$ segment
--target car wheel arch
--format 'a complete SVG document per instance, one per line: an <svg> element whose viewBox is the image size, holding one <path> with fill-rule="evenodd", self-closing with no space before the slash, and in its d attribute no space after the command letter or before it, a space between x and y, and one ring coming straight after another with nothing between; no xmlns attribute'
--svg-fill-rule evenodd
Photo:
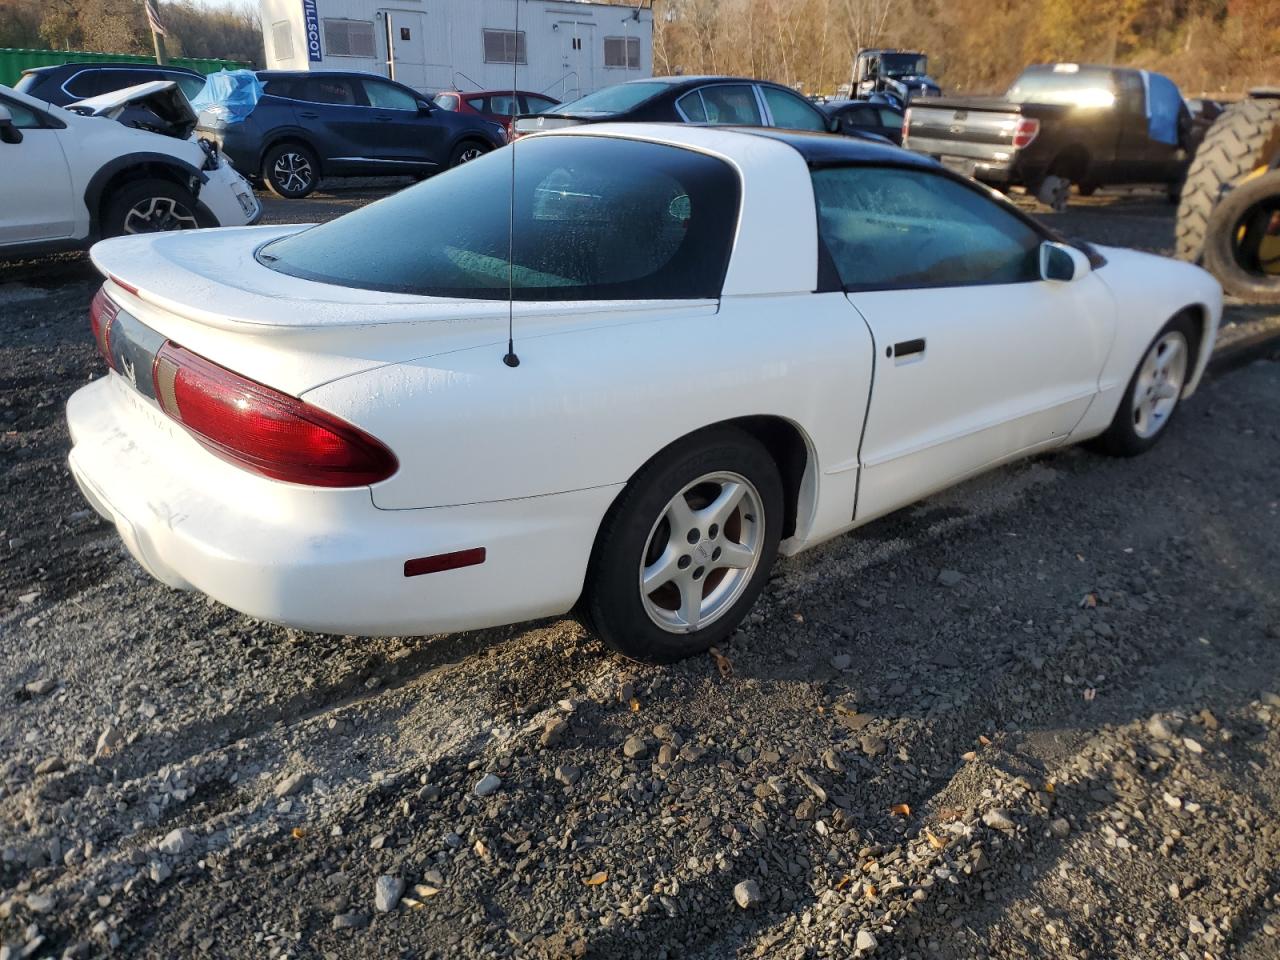
<svg viewBox="0 0 1280 960"><path fill-rule="evenodd" d="M85 190L84 201L90 216L90 236L95 239L101 235L102 219L113 192L133 181L147 179L160 179L169 181L189 190L198 201L199 185L207 181L207 176L198 168L177 158L161 154L132 154L109 162L95 173Z"/></svg>
<svg viewBox="0 0 1280 960"><path fill-rule="evenodd" d="M264 144L261 150L257 161L255 173L261 174L265 160L270 151L280 146L291 144L297 145L310 151L316 158L319 168L317 176L322 178L325 174L323 158L320 151L304 136L292 130L275 136Z"/></svg>
<svg viewBox="0 0 1280 960"><path fill-rule="evenodd" d="M818 463L815 447L809 434L793 420L777 415L747 415L706 424L672 439L636 467L628 479L628 484L652 462L672 447L700 434L727 427L735 427L749 434L766 448L779 470L783 483L785 514L783 520L782 538L803 537L811 526L817 491Z"/></svg>
<svg viewBox="0 0 1280 960"><path fill-rule="evenodd" d="M1087 180L1092 167L1092 158L1087 148L1080 144L1071 144L1059 151L1049 167L1050 174L1062 176L1076 183L1081 183Z"/></svg>

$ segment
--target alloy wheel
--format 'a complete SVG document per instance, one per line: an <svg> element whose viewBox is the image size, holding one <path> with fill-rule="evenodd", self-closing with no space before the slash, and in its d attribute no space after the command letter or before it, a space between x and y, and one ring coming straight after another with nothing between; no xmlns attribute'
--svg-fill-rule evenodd
<svg viewBox="0 0 1280 960"><path fill-rule="evenodd" d="M1187 340L1181 331L1172 330L1156 341L1143 360L1133 392L1132 409L1134 431L1139 438L1146 439L1152 437L1163 429L1176 405L1186 380L1189 352Z"/></svg>
<svg viewBox="0 0 1280 960"><path fill-rule="evenodd" d="M280 155L273 166L272 173L276 184L283 192L301 192L307 190L312 183L313 173L311 164L305 156L294 152L287 152Z"/></svg>
<svg viewBox="0 0 1280 960"><path fill-rule="evenodd" d="M184 229L196 229L199 225L193 213L182 203L169 197L160 196L143 199L128 210L123 223L123 234L134 234L160 232Z"/></svg>
<svg viewBox="0 0 1280 960"><path fill-rule="evenodd" d="M470 147L460 152L458 159L458 165L477 159L483 155L485 151L477 147Z"/></svg>
<svg viewBox="0 0 1280 960"><path fill-rule="evenodd" d="M761 496L752 483L735 472L715 472L701 476L672 497L650 531L639 566L639 585L644 609L656 626L672 633L690 633L708 626L731 609L747 588L758 565L765 540L764 513Z"/></svg>

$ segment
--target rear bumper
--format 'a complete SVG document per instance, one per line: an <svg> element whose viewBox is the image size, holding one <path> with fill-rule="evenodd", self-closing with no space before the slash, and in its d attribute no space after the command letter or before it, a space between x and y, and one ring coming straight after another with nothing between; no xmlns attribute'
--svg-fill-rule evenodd
<svg viewBox="0 0 1280 960"><path fill-rule="evenodd" d="M215 458L114 373L75 392L66 411L73 443L69 467L93 509L115 525L131 554L156 578L173 587L198 590L247 615L301 629L363 635L425 634L483 627L563 613L578 600L597 527L618 489L614 487L494 503L398 511L384 511L373 506L369 489L326 490L281 483L253 475ZM484 546L486 559L478 565L416 577L403 575L406 560Z"/></svg>
<svg viewBox="0 0 1280 960"><path fill-rule="evenodd" d="M1012 148L997 147L991 145L912 136L907 139L906 146L913 151L930 155L955 172L992 184L1012 184L1021 183L1019 153Z"/></svg>

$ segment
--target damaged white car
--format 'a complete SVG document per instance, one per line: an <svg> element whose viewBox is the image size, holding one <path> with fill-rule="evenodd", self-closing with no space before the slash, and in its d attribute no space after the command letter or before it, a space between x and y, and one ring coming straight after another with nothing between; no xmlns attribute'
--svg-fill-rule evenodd
<svg viewBox="0 0 1280 960"><path fill-rule="evenodd" d="M176 83L158 80L94 98L63 109L0 85L0 257L24 256L85 247L103 237L203 227L240 226L257 223L262 209L250 186L211 145L191 138L197 118ZM114 120L124 111L147 117L146 124L125 125Z"/></svg>

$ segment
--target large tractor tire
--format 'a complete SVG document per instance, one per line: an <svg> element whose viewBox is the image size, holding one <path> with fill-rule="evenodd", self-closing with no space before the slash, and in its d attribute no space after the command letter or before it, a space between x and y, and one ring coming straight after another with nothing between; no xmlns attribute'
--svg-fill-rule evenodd
<svg viewBox="0 0 1280 960"><path fill-rule="evenodd" d="M1179 258L1199 263L1203 256L1214 208L1230 189L1258 168L1268 166L1280 153L1280 91L1272 93L1268 90L1267 95L1254 97L1232 105L1214 121L1193 159L1183 185L1177 215L1176 238L1176 254Z"/></svg>

